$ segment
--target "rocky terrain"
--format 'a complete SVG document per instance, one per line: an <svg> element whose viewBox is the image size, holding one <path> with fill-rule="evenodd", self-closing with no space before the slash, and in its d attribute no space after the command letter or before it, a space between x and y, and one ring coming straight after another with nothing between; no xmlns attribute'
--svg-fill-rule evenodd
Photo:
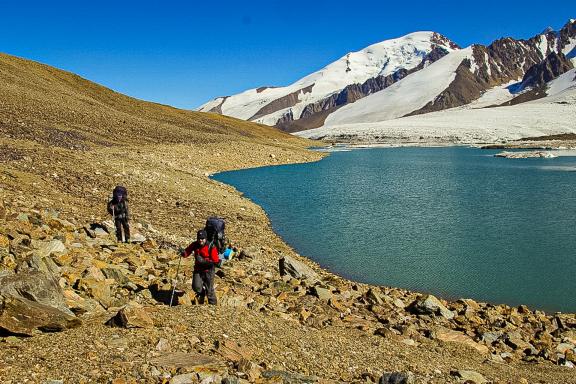
<svg viewBox="0 0 576 384"><path fill-rule="evenodd" d="M481 303L466 299L449 302L423 293L354 283L325 271L293 251L274 233L262 209L242 197L235 189L209 179L210 173L237 168L317 160L323 155L304 149L312 143L262 126L216 115L190 112L128 98L67 73L21 59L0 55L0 354L0 376L2 383L337 383L341 382L372 383L575 383L576 318L574 314L549 314L527 308ZM217 272L216 287L219 305L197 305L191 292L191 260L179 260L177 249L188 244L209 215L223 216L227 222L227 235L239 252ZM115 242L105 204L116 184L128 187L132 214L133 244ZM173 281L176 285L176 306L168 307Z"/></svg>

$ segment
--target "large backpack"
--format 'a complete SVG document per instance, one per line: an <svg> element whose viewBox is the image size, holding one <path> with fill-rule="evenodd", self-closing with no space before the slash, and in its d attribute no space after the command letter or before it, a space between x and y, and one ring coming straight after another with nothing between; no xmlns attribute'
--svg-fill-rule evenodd
<svg viewBox="0 0 576 384"><path fill-rule="evenodd" d="M205 229L207 236L207 241L211 247L216 247L219 254L223 254L226 248L225 229L225 222L223 218L215 217L209 217L206 222Z"/></svg>
<svg viewBox="0 0 576 384"><path fill-rule="evenodd" d="M126 201L128 193L126 188L122 186L116 186L113 191L113 200L116 202Z"/></svg>

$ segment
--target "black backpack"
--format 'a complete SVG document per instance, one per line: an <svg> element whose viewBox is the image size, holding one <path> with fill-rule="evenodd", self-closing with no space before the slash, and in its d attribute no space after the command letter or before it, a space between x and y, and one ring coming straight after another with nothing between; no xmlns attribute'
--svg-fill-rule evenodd
<svg viewBox="0 0 576 384"><path fill-rule="evenodd" d="M207 236L207 241L211 247L216 247L219 254L223 254L226 248L225 229L225 222L223 218L215 217L209 217L206 222L205 229Z"/></svg>
<svg viewBox="0 0 576 384"><path fill-rule="evenodd" d="M126 201L128 193L126 188L122 186L116 186L113 191L113 199L115 202Z"/></svg>

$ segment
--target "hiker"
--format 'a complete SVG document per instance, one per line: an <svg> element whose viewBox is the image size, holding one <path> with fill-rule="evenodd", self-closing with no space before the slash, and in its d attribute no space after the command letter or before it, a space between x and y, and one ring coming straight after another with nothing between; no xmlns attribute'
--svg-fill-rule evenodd
<svg viewBox="0 0 576 384"><path fill-rule="evenodd" d="M203 304L206 296L208 297L208 303L216 305L217 299L214 288L215 267L219 262L218 248L207 243L208 236L206 231L202 229L197 232L197 239L193 242L184 250L183 257L187 257L194 253L195 261L193 276L192 287L196 295L199 304Z"/></svg>
<svg viewBox="0 0 576 384"><path fill-rule="evenodd" d="M116 237L119 242L122 242L122 228L124 232L124 241L128 244L130 237L130 233L128 221L129 221L129 213L127 201L127 191L125 187L120 186L116 186L113 191L113 197L108 203L107 207L108 211L113 217L116 230Z"/></svg>

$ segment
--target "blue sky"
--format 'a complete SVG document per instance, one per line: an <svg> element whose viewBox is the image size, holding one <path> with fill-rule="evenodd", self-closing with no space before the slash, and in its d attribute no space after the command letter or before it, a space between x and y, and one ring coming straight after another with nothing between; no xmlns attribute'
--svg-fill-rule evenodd
<svg viewBox="0 0 576 384"><path fill-rule="evenodd" d="M576 0L558 0L544 4L540 1L416 1L395 2L358 0L338 1L220 1L197 3L193 1L135 1L129 0L103 1L8 1L0 0L0 51L64 69L128 95L181 108L191 109L217 96L234 94L250 88L266 85L283 86L321 68L349 52L361 49L368 45L419 30L432 30L443 34L462 46L478 43L487 44L500 37L530 38L548 26L559 29L571 18L576 18Z"/></svg>

